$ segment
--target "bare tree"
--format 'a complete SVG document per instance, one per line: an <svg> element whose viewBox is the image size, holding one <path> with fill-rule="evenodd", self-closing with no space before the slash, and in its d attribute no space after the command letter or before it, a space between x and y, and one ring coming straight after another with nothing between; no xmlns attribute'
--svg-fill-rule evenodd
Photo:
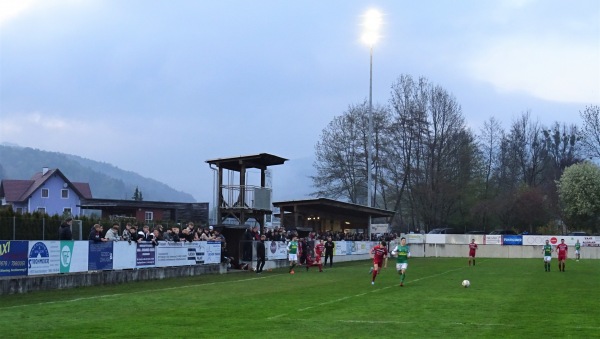
<svg viewBox="0 0 600 339"><path fill-rule="evenodd" d="M478 144L482 159L482 173L485 186L482 194L482 198L486 199L490 197L491 193L491 184L493 177L499 171L500 163L501 142L504 137L504 131L499 121L492 117L489 120L484 122L484 125L478 138L479 142Z"/></svg>
<svg viewBox="0 0 600 339"><path fill-rule="evenodd" d="M346 200L350 202L366 204L367 188L367 139L368 127L367 105L364 103L360 105L351 105L342 116L335 117L323 131L320 140L315 147L316 159L313 165L318 175L310 177L316 190L311 194L319 197L326 197ZM375 159L374 163L376 178L378 171L377 150L380 143L378 136L381 130L381 126L384 122L386 111L380 107L375 107L373 111L375 140Z"/></svg>
<svg viewBox="0 0 600 339"><path fill-rule="evenodd" d="M582 144L586 155L591 158L600 158L600 106L592 105L586 107L584 111L579 113L583 121L583 126L581 130Z"/></svg>
<svg viewBox="0 0 600 339"><path fill-rule="evenodd" d="M541 183L543 178L542 174L543 170L543 159L542 155L543 143L541 132L543 129L537 121L532 121L530 117L530 112L525 112L512 124L510 132L507 137L509 144L509 150L510 154L515 160L519 168L521 181L528 186L535 187Z"/></svg>
<svg viewBox="0 0 600 339"><path fill-rule="evenodd" d="M396 214L396 223L405 224L419 225L411 197L403 196L412 185L414 180L419 181L418 176L412 177L413 173L417 173L422 166L426 148L424 142L429 128L426 113L428 88L429 84L425 78L420 78L417 83L409 75L401 75L392 88L392 97L390 101L394 112L391 123L386 130L384 146L382 150L385 154L386 161L382 162L382 167L385 171L383 177L390 192L387 196L392 206L385 206L401 213ZM402 206L403 201L409 206Z"/></svg>
<svg viewBox="0 0 600 339"><path fill-rule="evenodd" d="M578 141L580 141L578 134L577 127L574 125L567 126L566 124L561 125L556 121L552 128L547 130L543 130L544 140L544 155L547 160L546 167L548 171L551 181L559 180L565 168L578 162L583 161L579 155L579 146Z"/></svg>
<svg viewBox="0 0 600 339"><path fill-rule="evenodd" d="M465 159L465 154L474 149L473 139L465 126L460 106L454 97L442 88L431 84L424 77L415 82L411 76L402 75L392 87L392 123L389 131L387 147L383 147L396 163L388 162L384 167L386 171L386 178L395 195L395 205L397 213L406 210L411 211L409 223L415 226L421 225L427 228L447 223L452 215L457 212L461 187L459 183L465 176L459 172L471 166L471 159L464 163L458 163ZM468 159L474 158L469 154ZM408 205L403 209L402 204Z"/></svg>

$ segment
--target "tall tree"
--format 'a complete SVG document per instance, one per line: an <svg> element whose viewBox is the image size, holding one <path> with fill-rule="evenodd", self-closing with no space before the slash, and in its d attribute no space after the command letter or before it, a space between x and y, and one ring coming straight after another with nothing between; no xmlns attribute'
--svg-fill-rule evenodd
<svg viewBox="0 0 600 339"><path fill-rule="evenodd" d="M401 155L399 166L386 166L387 174L391 185L396 193L396 206L405 202L412 213L410 223L416 227L422 225L426 229L447 223L452 215L458 211L461 186L460 182L464 178L470 177L472 156L467 157L467 163L458 163L466 157L461 157L474 149L473 138L465 125L460 106L454 97L443 88L429 83L427 79L419 78L417 82L407 75L402 75L392 87L392 114L393 128L389 130L389 138L396 143L390 143L386 151L390 154ZM404 193L409 194L403 198Z"/></svg>
<svg viewBox="0 0 600 339"><path fill-rule="evenodd" d="M581 130L582 143L587 156L591 158L600 158L600 106L594 105L586 107L584 111L579 113L583 121L583 126Z"/></svg>
<svg viewBox="0 0 600 339"><path fill-rule="evenodd" d="M499 189L498 180L500 171L501 151L502 140L505 138L505 133L499 121L492 116L489 120L485 121L480 133L477 138L478 142L478 148L475 154L479 157L478 166L478 176L480 183L479 188L476 195L477 199L474 203L471 212L472 222L476 225L478 230L485 230L489 229L493 213L493 201Z"/></svg>
<svg viewBox="0 0 600 339"><path fill-rule="evenodd" d="M558 184L558 190L563 211L568 227L572 229L583 227L587 228L594 233L600 231L599 225L600 221L600 167L590 162L586 162L578 164L572 165L565 170Z"/></svg>
<svg viewBox="0 0 600 339"><path fill-rule="evenodd" d="M579 134L575 125L568 125L555 122L551 129L543 129L543 135L544 139L543 156L545 160L544 165L544 174L545 179L540 187L546 199L546 204L550 207L549 210L554 211L553 216L558 219L561 217L559 205L559 201L556 183L560 178L567 167L582 161L579 153L580 143L580 139Z"/></svg>
<svg viewBox="0 0 600 339"><path fill-rule="evenodd" d="M386 207L398 212L396 216L396 223L403 224L420 225L421 223L414 209L414 202L411 195L407 197L405 193L410 191L414 183L419 181L418 173L422 168L426 150L425 142L429 127L426 111L428 90L429 85L427 79L420 77L416 83L410 75L401 75L392 88L392 97L390 101L393 110L392 121L386 130L384 146L382 150L385 154L386 161L381 164L385 172L384 178L389 189L388 200L393 204Z"/></svg>
<svg viewBox="0 0 600 339"><path fill-rule="evenodd" d="M519 169L521 182L530 187L535 187L541 183L543 178L542 174L543 170L543 160L542 153L543 143L541 134L542 128L539 122L530 120L530 112L525 112L512 124L510 132L508 136L509 147L509 151L514 158Z"/></svg>
<svg viewBox="0 0 600 339"><path fill-rule="evenodd" d="M578 134L577 127L574 125L567 126L566 124L561 125L556 121L551 129L543 130L544 142L544 155L547 161L547 165L548 175L552 181L558 180L561 176L565 168L578 162L581 161L578 150L578 143L579 139Z"/></svg>
<svg viewBox="0 0 600 339"><path fill-rule="evenodd" d="M311 177L315 190L313 196L341 199L354 203L366 204L367 190L367 168L368 110L367 103L359 105L352 105L340 116L334 118L322 132L320 141L315 146L316 159L312 166L316 169L317 174ZM375 187L377 187L378 165L378 155L379 135L385 120L385 109L374 106L373 115L375 137L373 162L375 177Z"/></svg>
<svg viewBox="0 0 600 339"><path fill-rule="evenodd" d="M142 191L136 186L134 193L132 197L133 200L138 201L143 201L143 198Z"/></svg>

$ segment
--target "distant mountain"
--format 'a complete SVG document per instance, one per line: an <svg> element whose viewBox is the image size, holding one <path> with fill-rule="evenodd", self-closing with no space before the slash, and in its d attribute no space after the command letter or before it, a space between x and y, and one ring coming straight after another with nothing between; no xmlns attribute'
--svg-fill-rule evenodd
<svg viewBox="0 0 600 339"><path fill-rule="evenodd" d="M11 145L3 144L0 148L0 179L30 179L36 172L41 172L43 167L58 168L69 180L77 182L89 182L94 198L115 199L131 199L137 186L141 190L144 201L192 202L196 202L192 195L184 192L178 191L161 182L141 176L134 172L122 170L110 164L99 162L73 155L55 152L51 152Z"/></svg>

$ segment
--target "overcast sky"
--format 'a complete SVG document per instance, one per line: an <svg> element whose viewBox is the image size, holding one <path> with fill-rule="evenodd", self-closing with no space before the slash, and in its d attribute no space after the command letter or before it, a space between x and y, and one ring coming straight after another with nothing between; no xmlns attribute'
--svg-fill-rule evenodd
<svg viewBox="0 0 600 339"><path fill-rule="evenodd" d="M580 124L579 113L587 105L600 104L600 1L507 0L503 1L335 1L313 0L296 1L70 0L0 0L0 142L77 155L111 164L163 182L179 190L190 193L199 201L212 202L213 174L205 160L264 152L290 159L285 165L273 167L274 200L303 199L312 191L307 176L311 175L314 147L327 124L353 104L359 104L369 97L369 48L360 42L362 14L375 7L385 15L380 40L373 50L373 104L388 104L391 86L401 74L425 77L453 94L462 107L467 123L477 133L484 121L494 116L506 126L523 112L530 111L533 118L548 126L555 121ZM258 181L259 173L253 172L248 175Z"/></svg>

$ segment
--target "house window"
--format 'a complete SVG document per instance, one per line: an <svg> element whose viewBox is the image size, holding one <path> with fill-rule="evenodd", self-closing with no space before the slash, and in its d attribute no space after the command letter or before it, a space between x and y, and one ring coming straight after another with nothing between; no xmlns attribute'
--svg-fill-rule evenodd
<svg viewBox="0 0 600 339"><path fill-rule="evenodd" d="M61 196L64 200L65 199L69 198L69 190L67 189L62 189L61 192Z"/></svg>
<svg viewBox="0 0 600 339"><path fill-rule="evenodd" d="M16 213L19 214L23 214L23 208L21 207L17 207L16 209Z"/></svg>
<svg viewBox="0 0 600 339"><path fill-rule="evenodd" d="M72 215L72 210L69 206L69 208L64 208L63 211L63 215L68 215L68 216Z"/></svg>
<svg viewBox="0 0 600 339"><path fill-rule="evenodd" d="M49 196L49 189L45 188L42 188L41 191L41 197L44 198L48 198Z"/></svg>
<svg viewBox="0 0 600 339"><path fill-rule="evenodd" d="M37 213L38 212L42 214L45 214L46 212L46 208L44 207L38 207L37 209Z"/></svg>
<svg viewBox="0 0 600 339"><path fill-rule="evenodd" d="M153 220L153 212L151 211L146 211L145 214L145 221L148 222Z"/></svg>

